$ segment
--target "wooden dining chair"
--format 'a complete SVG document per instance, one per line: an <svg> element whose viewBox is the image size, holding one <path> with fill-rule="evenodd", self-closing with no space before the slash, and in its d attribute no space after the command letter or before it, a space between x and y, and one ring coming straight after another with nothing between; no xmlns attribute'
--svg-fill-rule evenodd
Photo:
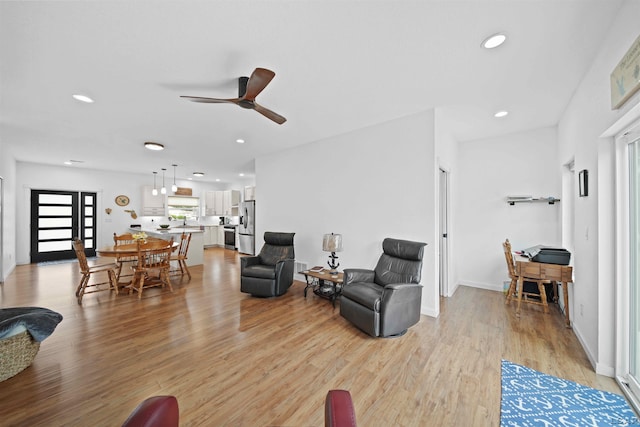
<svg viewBox="0 0 640 427"><path fill-rule="evenodd" d="M519 276L514 259L511 244L507 238L503 244L504 253L510 279L510 284L507 292L505 304L509 304L514 297L518 299L517 314L520 314L520 307L522 300L526 303L542 306L545 313L549 313L545 284L553 282L546 280L542 280L532 277L528 277L526 266L521 270L522 280L522 288L517 287ZM524 289L525 284L531 283L537 285L538 293L528 291Z"/></svg>
<svg viewBox="0 0 640 427"><path fill-rule="evenodd" d="M133 267L137 261L137 256L116 256L116 262L118 265L117 274L117 278L119 282L120 277L128 277L133 275L131 274L126 274L122 275L123 266L126 264ZM113 238L115 246L126 244L130 244L135 243L132 233L126 233L119 235L113 232Z"/></svg>
<svg viewBox="0 0 640 427"><path fill-rule="evenodd" d="M165 243L167 244L158 245L157 242L151 242L143 243L138 240L138 260L134 270L134 279L129 287L129 295L135 291L138 292L138 298L141 299L144 287L162 286L160 287L168 286L170 291L173 293L173 289L169 278L170 262L171 253L173 249L173 239ZM153 249L149 249L150 245Z"/></svg>
<svg viewBox="0 0 640 427"><path fill-rule="evenodd" d="M191 233L186 233L182 232L181 239L177 254L171 256L170 261L177 261L179 269L172 270L172 274L174 271L177 275L178 270L182 276L187 275L190 281L191 275L186 262L188 250L191 238Z"/></svg>
<svg viewBox="0 0 640 427"><path fill-rule="evenodd" d="M81 278L76 290L77 304L81 304L84 294L102 291L113 290L118 294L118 289L116 272L119 264L113 263L93 265L89 265L86 257L84 245L80 239L76 237L73 242L73 246L78 262L80 268ZM107 274L107 281L89 283L92 275L104 274ZM102 279L93 279L97 281Z"/></svg>

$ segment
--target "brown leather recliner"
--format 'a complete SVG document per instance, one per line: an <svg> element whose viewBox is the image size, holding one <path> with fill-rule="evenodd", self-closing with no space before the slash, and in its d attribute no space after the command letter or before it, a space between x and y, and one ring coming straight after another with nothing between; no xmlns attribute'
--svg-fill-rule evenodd
<svg viewBox="0 0 640 427"><path fill-rule="evenodd" d="M177 398L173 396L155 396L146 399L136 407L121 427L179 427L179 410Z"/></svg>
<svg viewBox="0 0 640 427"><path fill-rule="evenodd" d="M287 292L293 281L295 257L294 244L294 233L272 232L264 232L264 239L265 243L258 256L249 256L240 258L241 264L241 292L248 293L254 296L265 297L280 296Z"/></svg>
<svg viewBox="0 0 640 427"><path fill-rule="evenodd" d="M356 416L351 396L348 390L330 390L327 394L325 401L325 427L356 427Z"/></svg>
<svg viewBox="0 0 640 427"><path fill-rule="evenodd" d="M340 297L340 314L360 329L374 337L387 337L403 335L409 327L417 323L420 318L422 287L420 283L423 256L425 243L387 238L383 242L383 252L374 270L362 269L345 269L342 293Z"/></svg>

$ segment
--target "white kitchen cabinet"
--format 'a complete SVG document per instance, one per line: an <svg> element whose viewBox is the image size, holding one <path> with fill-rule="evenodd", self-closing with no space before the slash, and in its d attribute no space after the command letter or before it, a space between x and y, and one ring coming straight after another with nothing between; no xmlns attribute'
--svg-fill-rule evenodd
<svg viewBox="0 0 640 427"><path fill-rule="evenodd" d="M223 216L225 215L224 210L224 192L222 191L216 191L215 194L215 214L213 214L219 216Z"/></svg>
<svg viewBox="0 0 640 427"><path fill-rule="evenodd" d="M245 186L244 191L244 200L247 201L255 200L255 186Z"/></svg>
<svg viewBox="0 0 640 427"><path fill-rule="evenodd" d="M218 236L217 245L220 246L224 247L225 241L224 236L225 238L224 232L225 234L224 228L223 226L219 226L217 232Z"/></svg>
<svg viewBox="0 0 640 427"><path fill-rule="evenodd" d="M158 191L158 194L154 196L152 193L153 187L149 186L143 186L142 191L142 216L166 216L166 211L165 196Z"/></svg>
<svg viewBox="0 0 640 427"><path fill-rule="evenodd" d="M207 216L213 216L217 215L216 206L216 195L217 191L206 191L204 195L204 200L205 210L204 214Z"/></svg>
<svg viewBox="0 0 640 427"><path fill-rule="evenodd" d="M205 216L230 216L237 215L237 210L240 199L240 191L236 190L228 190L224 191L206 191L204 196L205 202Z"/></svg>
<svg viewBox="0 0 640 427"><path fill-rule="evenodd" d="M240 200L240 191L236 190L228 190L223 192L223 209L224 215L229 216L238 216L238 207Z"/></svg>
<svg viewBox="0 0 640 427"><path fill-rule="evenodd" d="M216 226L204 226L204 234L203 238L204 240L204 246L207 247L215 246L219 245L218 234L218 229L222 227Z"/></svg>

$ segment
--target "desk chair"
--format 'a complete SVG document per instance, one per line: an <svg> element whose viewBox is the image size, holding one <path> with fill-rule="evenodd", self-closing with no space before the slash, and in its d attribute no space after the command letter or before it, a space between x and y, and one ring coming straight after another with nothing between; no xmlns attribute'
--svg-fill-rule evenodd
<svg viewBox="0 0 640 427"><path fill-rule="evenodd" d="M186 262L188 250L191 238L191 233L185 233L183 232L181 236L180 246L179 246L177 254L171 256L170 261L177 261L178 263L179 269L181 276L187 275L190 281L191 275ZM179 270L175 270L171 270L176 272Z"/></svg>
<svg viewBox="0 0 640 427"><path fill-rule="evenodd" d="M551 283L555 283L548 280L542 280L532 277L527 277L526 267L522 273L523 278L522 283L522 289L517 289L517 284L519 277L516 271L511 244L507 238L503 245L504 254L508 269L509 276L511 280L507 294L505 304L509 304L515 295L518 300L517 314L520 314L520 307L522 300L526 303L542 306L545 313L549 313L545 284ZM529 284L537 285L538 293L532 292L524 287Z"/></svg>
<svg viewBox="0 0 640 427"><path fill-rule="evenodd" d="M75 295L76 295L78 304L81 304L82 300L84 294L110 290L114 289L117 296L118 292L117 279L116 272L118 268L118 264L114 263L96 265L90 266L87 260L83 243L80 239L76 237L73 242L73 247L79 264L81 275L80 283L78 284ZM108 280L89 284L91 276L100 274L101 273L107 273ZM109 285L106 287L101 287L101 285ZM94 288L88 291L87 288Z"/></svg>

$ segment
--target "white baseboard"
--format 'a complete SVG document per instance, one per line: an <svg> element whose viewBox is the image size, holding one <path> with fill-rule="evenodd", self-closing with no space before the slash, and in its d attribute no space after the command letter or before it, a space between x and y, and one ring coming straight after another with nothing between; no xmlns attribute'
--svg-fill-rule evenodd
<svg viewBox="0 0 640 427"><path fill-rule="evenodd" d="M502 292L504 291L504 285L502 284L497 285L495 284L489 284L477 282L467 281L459 281L459 285L462 285L477 288L495 291Z"/></svg>
<svg viewBox="0 0 640 427"><path fill-rule="evenodd" d="M588 358L589 362L596 373L596 374L603 375L608 377L615 378L615 368L611 366L607 366L600 363L596 362L596 359L588 346L587 346L582 334L581 333L579 328L574 323L572 326L573 330Z"/></svg>

